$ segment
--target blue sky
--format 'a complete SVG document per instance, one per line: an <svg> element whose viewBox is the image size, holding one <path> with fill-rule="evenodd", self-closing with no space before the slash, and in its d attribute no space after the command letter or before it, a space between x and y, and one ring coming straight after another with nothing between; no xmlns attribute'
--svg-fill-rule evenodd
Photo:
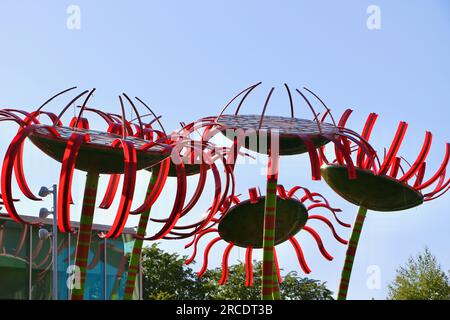
<svg viewBox="0 0 450 320"><path fill-rule="evenodd" d="M115 3L108 1L15 1L0 2L0 37L1 41L0 78L0 108L12 107L30 110L58 90L74 85L84 88L96 87L95 105L110 111L118 111L117 95L124 91L147 100L163 118L166 128L174 130L180 121L188 122L217 112L235 92L255 82L263 81L265 90L286 82L295 87L308 86L318 93L338 115L349 106L355 111L348 125L360 131L369 112L377 112L380 116L373 133L374 147L381 148L389 144L400 120L411 123L401 152L409 159L414 159L420 149L425 130L431 130L435 136L429 158L429 169L436 169L441 162L448 135L450 96L450 4L445 0L424 0L260 1L123 1ZM429 247L446 270L450 269L449 231L450 221L448 196L414 209L398 213L369 212L361 241L349 295L353 299L384 299L387 294L387 285L395 275L395 269L406 262L408 256ZM307 235L298 235L312 270L311 277L325 281L333 291L337 289L345 248L336 244L327 230L317 223L317 227L335 260L330 263L320 257L315 245ZM353 221L357 208L336 196L323 182L312 182L306 156L282 158L280 180L287 188L299 184L324 193L334 205L343 208L346 221ZM38 190L39 185L57 182L59 165L38 152L30 143L26 148L26 174L33 190ZM264 186L263 164L237 168L238 192L244 192L251 186ZM290 247L283 244L279 249L280 262L285 271L300 270ZM373 4L381 8L381 30L370 30L366 27L367 7ZM68 5L78 5L81 10L81 30L69 30L66 26ZM372 265L380 266L382 288L373 291L367 287L367 268ZM153 211L162 217L173 197L174 183L170 183ZM14 133L14 126L3 125L0 141L0 150L4 150ZM42 204L24 201L18 205L24 214L35 215ZM279 99L267 113L289 115L288 104ZM75 178L74 195L76 203L80 203L84 176L79 172ZM97 210L96 223L111 223L114 212ZM163 242L164 249L185 253L182 242ZM224 246L219 246L214 250L211 266L218 266ZM137 196L142 198L148 176L142 173L138 181L142 187ZM207 208L210 194L206 192L199 206L199 212ZM244 250L234 250L231 259L243 258ZM248 104L248 113L258 112L260 105ZM73 220L79 216L79 206L73 206ZM309 116L305 109L298 108L298 116ZM59 103L48 108L56 112L62 107ZM342 235L349 236L349 230L339 230ZM130 219L129 226L136 225L136 219Z"/></svg>

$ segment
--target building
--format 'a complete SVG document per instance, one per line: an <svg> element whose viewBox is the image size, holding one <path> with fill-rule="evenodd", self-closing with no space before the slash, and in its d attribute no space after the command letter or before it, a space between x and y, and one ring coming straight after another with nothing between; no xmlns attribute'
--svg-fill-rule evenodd
<svg viewBox="0 0 450 320"><path fill-rule="evenodd" d="M52 220L33 217L24 217L27 221L42 222L42 227L23 225L12 220L5 214L0 214L0 299L37 299L41 300L52 299L52 237L39 237L39 229L44 228L52 232ZM106 231L109 227L101 225L94 225L86 278L85 300L121 300L123 296L129 257L133 247L133 229L125 229L123 234L117 239L103 239L98 236L101 231ZM73 277L72 265L74 260L77 234L66 234L58 233L57 264L57 295L59 300L67 300L69 296L69 286ZM139 275L135 292L135 300L140 298L142 290ZM73 222L72 226L76 229L79 225Z"/></svg>

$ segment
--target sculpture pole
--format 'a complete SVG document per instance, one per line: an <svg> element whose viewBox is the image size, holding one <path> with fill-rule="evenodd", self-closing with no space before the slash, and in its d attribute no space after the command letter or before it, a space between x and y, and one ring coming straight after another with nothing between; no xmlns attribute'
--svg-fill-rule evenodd
<svg viewBox="0 0 450 320"><path fill-rule="evenodd" d="M134 242L133 250L130 259L127 273L127 277L126 281L125 288L124 300L133 300L133 293L135 289L136 281L136 277L139 271L139 268L143 244L143 238L136 238ZM138 227L136 232L136 236L140 237L144 237L146 233L146 230L151 210L151 206L149 209L144 211L140 216ZM146 197L148 197L155 186L160 168L160 166L156 166L152 171L147 191Z"/></svg>
<svg viewBox="0 0 450 320"><path fill-rule="evenodd" d="M79 274L75 273L81 279L76 279L75 283L78 284L78 288L73 288L71 292L71 300L83 300L85 286L87 265L89 256L89 252L92 232L93 219L94 215L97 189L99 178L99 174L94 172L88 172L86 178L84 195L78 235L77 245L75 255L75 264L79 269Z"/></svg>
<svg viewBox="0 0 450 320"><path fill-rule="evenodd" d="M279 285L278 273L277 272L275 263L274 262L273 277L273 292L272 297L273 295L273 300L281 300L281 297Z"/></svg>
<svg viewBox="0 0 450 320"><path fill-rule="evenodd" d="M276 276L274 260L275 229L276 219L276 206L277 198L276 194L277 190L278 168L279 154L274 154L271 149L269 152L269 158L266 193L264 218L263 237L263 259L262 282L262 300L273 300L275 296L279 295L278 281L274 281Z"/></svg>
<svg viewBox="0 0 450 320"><path fill-rule="evenodd" d="M346 300L347 296L350 279L357 248L360 237L367 212L367 208L361 206L358 211L358 212L353 228L352 232L347 249L346 254L344 266L342 272L341 278L338 295L338 300Z"/></svg>

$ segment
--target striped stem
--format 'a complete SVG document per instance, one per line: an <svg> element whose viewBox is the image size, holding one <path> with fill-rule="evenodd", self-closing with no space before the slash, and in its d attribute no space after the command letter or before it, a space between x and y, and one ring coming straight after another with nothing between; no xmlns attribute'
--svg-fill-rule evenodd
<svg viewBox="0 0 450 320"><path fill-rule="evenodd" d="M79 286L72 289L71 294L71 300L83 300L86 278L86 274L91 238L93 221L98 183L99 179L99 174L94 172L88 172L86 178L84 195L77 242L75 254L75 260L74 264L78 267L80 272L79 274L80 278L78 282Z"/></svg>
<svg viewBox="0 0 450 320"><path fill-rule="evenodd" d="M139 271L139 268L143 244L143 239L135 239L133 249L130 260L127 273L127 277L125 287L124 300L133 300L133 293L135 290L136 282L136 278ZM138 236L145 236L148 222L150 216L151 208L150 208L141 214L136 234ZM156 168L152 169L152 171L148 187L146 197L150 194L156 183L160 167L158 165Z"/></svg>
<svg viewBox="0 0 450 320"><path fill-rule="evenodd" d="M278 170L278 161L279 156L270 154L269 159L266 193L264 218L263 237L263 259L262 282L262 300L273 300L273 292L278 290L278 281L274 282L274 277L276 277L276 273L274 269L274 251L275 235L276 213L276 206L277 198L276 194L277 190Z"/></svg>
<svg viewBox="0 0 450 320"><path fill-rule="evenodd" d="M273 277L273 290L272 294L273 300L281 300L281 297L279 285L279 281L277 272L276 267L274 262Z"/></svg>
<svg viewBox="0 0 450 320"><path fill-rule="evenodd" d="M348 291L351 274L356 253L357 248L361 233L364 222L367 212L367 208L363 207L360 207L358 212L349 242L347 249L345 261L344 266L342 272L341 278L338 295L338 300L346 300Z"/></svg>

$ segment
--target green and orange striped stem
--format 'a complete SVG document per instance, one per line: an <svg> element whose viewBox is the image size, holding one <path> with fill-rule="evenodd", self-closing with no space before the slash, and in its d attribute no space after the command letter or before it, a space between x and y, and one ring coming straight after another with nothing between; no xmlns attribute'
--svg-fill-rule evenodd
<svg viewBox="0 0 450 320"><path fill-rule="evenodd" d="M352 232L347 249L345 261L344 266L342 272L341 278L338 295L338 300L346 300L348 291L351 274L355 257L358 244L365 219L367 212L367 208L363 207L360 207L354 224Z"/></svg>
<svg viewBox="0 0 450 320"><path fill-rule="evenodd" d="M275 263L274 262L273 277L273 290L272 294L273 300L281 300L281 295L279 285L279 281L277 272Z"/></svg>
<svg viewBox="0 0 450 320"><path fill-rule="evenodd" d="M90 245L92 232L92 228L94 215L97 190L99 178L99 174L94 172L87 172L83 202L80 223L78 231L78 237L75 254L75 260L74 264L78 267L80 272L79 274L80 278L78 282L79 286L72 289L71 294L71 300L83 300L85 286L87 265L89 256Z"/></svg>
<svg viewBox="0 0 450 320"><path fill-rule="evenodd" d="M135 289L136 283L136 278L139 271L139 268L143 244L143 239L135 239L133 249L129 263L128 267L127 278L125 288L124 300L132 300ZM151 208L141 213L136 235L141 237L145 236L148 222L150 216ZM146 196L149 196L156 183L160 167L158 166L152 170Z"/></svg>
<svg viewBox="0 0 450 320"><path fill-rule="evenodd" d="M278 172L278 164L279 156L270 154L269 159L265 204L263 235L263 259L262 282L262 300L274 300L273 293L279 291L278 285L278 281L274 282L274 277L276 277L276 272L274 272L275 265L274 260L275 229L276 219L277 188Z"/></svg>

